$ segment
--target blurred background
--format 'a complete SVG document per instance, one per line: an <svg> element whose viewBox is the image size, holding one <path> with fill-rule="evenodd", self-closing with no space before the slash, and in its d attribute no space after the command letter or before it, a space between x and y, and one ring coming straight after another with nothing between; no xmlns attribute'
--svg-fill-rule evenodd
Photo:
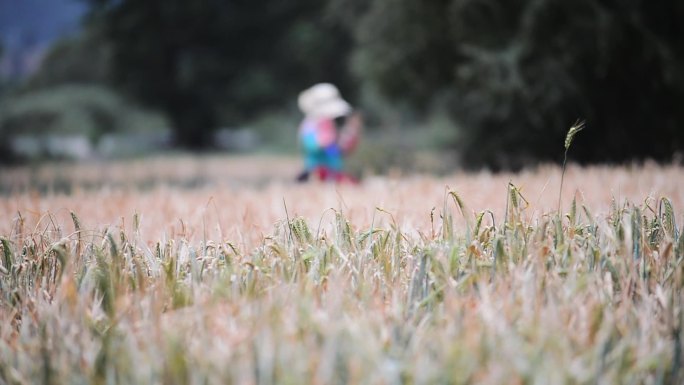
<svg viewBox="0 0 684 385"><path fill-rule="evenodd" d="M586 120L586 128L573 143L572 160L583 163L620 163L638 160L679 161L684 143L684 4L681 0L622 1L598 0L302 0L298 1L178 0L0 0L0 165L60 159L92 160L134 157L154 153L206 153L297 154L296 128L301 117L296 104L298 92L322 80L336 84L345 98L364 112L367 129L350 167L383 173L392 168L444 172L458 168L503 170L562 160L564 134L576 120Z"/></svg>

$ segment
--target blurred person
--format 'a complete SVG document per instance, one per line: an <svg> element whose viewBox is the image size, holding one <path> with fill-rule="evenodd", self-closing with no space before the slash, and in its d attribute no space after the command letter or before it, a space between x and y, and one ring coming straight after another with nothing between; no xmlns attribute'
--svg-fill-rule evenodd
<svg viewBox="0 0 684 385"><path fill-rule="evenodd" d="M350 104L343 99L335 86L329 83L319 83L301 92L298 99L298 106L305 116L299 127L298 140L304 156L305 168L297 177L298 181L303 182L313 178L323 181L348 182L357 183L356 179L344 171L344 158L352 152L358 144L362 125L360 113L354 111Z"/></svg>

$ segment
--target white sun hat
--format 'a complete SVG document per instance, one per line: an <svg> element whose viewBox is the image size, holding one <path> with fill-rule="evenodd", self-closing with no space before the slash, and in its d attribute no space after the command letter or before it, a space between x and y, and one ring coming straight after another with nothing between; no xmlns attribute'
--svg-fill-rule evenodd
<svg viewBox="0 0 684 385"><path fill-rule="evenodd" d="M319 83L301 92L298 98L298 105L300 109L307 117L322 118L329 118L333 119L348 114L352 109L349 103L342 99L338 90L333 84L327 83Z"/></svg>

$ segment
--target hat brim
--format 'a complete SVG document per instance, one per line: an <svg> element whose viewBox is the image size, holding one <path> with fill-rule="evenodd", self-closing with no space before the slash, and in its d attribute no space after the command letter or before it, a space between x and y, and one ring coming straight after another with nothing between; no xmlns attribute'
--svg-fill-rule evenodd
<svg viewBox="0 0 684 385"><path fill-rule="evenodd" d="M312 106L309 111L306 111L306 114L313 117L324 118L332 118L332 119L344 116L350 113L352 109L349 103L348 103L342 99L338 98L327 101L323 103Z"/></svg>

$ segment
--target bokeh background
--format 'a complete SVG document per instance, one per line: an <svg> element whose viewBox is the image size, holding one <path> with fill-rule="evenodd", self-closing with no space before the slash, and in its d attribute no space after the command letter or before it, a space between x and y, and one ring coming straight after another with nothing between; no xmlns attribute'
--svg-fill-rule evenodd
<svg viewBox="0 0 684 385"><path fill-rule="evenodd" d="M298 92L321 80L337 84L345 98L364 112L366 127L364 140L351 166L383 173L392 168L445 172L457 169L516 169L540 163L563 161L563 137L574 121L586 120L586 128L573 145L572 160L582 163L620 163L651 159L664 162L679 162L684 143L684 9L684 2L677 0L623 1L597 0L441 0L437 1L373 0L228 1L221 0L0 0L0 164L61 159L94 160L133 157L156 153L201 152L272 154L296 154L296 128L301 116L295 105Z"/></svg>

